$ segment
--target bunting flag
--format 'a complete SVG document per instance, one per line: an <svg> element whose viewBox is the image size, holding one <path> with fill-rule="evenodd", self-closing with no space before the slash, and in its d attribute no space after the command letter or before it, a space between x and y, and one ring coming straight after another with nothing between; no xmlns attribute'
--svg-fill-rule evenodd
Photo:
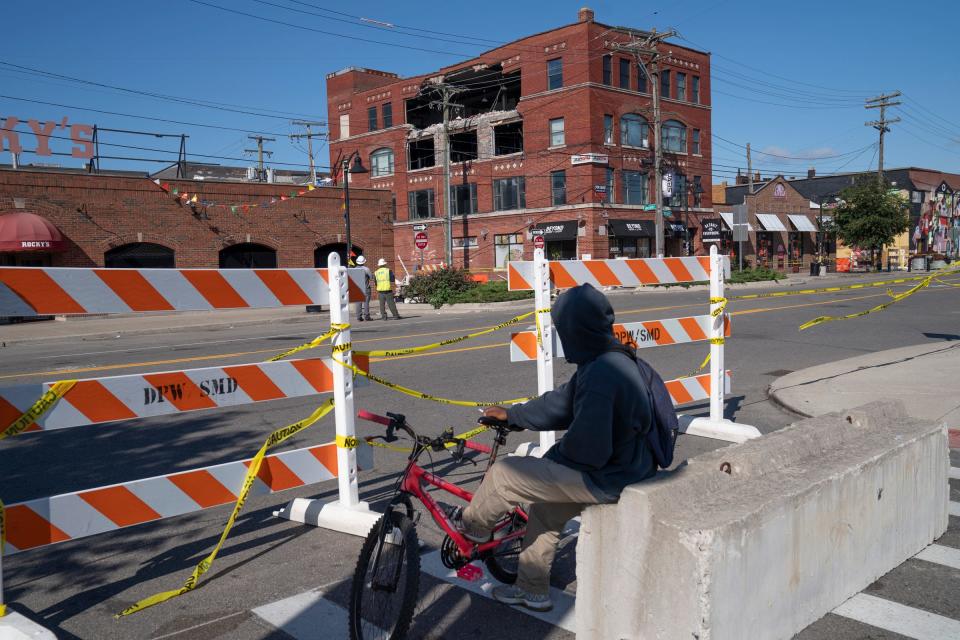
<svg viewBox="0 0 960 640"><path fill-rule="evenodd" d="M157 179L153 181L162 191L171 195L182 204L188 203L192 205L196 204L206 207L221 207L228 208L233 214L239 211L248 212L250 208L263 208L295 198L304 196L316 189L315 185L309 184L304 188L297 191L291 191L289 194L271 198L258 203L254 202L228 203L203 199L196 193L192 194L186 191L182 191L177 187L171 187L169 183L163 182Z"/></svg>

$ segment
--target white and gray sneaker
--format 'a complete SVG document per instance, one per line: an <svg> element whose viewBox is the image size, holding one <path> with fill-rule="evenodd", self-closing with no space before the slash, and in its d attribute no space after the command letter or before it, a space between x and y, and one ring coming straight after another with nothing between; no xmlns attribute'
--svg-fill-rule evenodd
<svg viewBox="0 0 960 640"><path fill-rule="evenodd" d="M477 544L481 544L491 540L491 533L478 534L470 530L463 521L463 513L464 509L462 506L446 504L438 501L438 505L445 514L456 529L468 540Z"/></svg>
<svg viewBox="0 0 960 640"><path fill-rule="evenodd" d="M499 602L512 605L521 605L536 612L545 612L550 611L553 607L553 603L548 593L542 595L529 593L515 586L509 585L499 585L492 588L492 597Z"/></svg>

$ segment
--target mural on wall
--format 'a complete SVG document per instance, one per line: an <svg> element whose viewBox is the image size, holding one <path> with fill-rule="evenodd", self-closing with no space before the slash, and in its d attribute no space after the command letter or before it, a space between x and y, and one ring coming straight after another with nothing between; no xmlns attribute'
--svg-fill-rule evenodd
<svg viewBox="0 0 960 640"><path fill-rule="evenodd" d="M960 192L955 192L943 181L931 197L923 204L920 216L916 220L911 237L911 251L915 253L932 253L943 254L953 257L960 255Z"/></svg>

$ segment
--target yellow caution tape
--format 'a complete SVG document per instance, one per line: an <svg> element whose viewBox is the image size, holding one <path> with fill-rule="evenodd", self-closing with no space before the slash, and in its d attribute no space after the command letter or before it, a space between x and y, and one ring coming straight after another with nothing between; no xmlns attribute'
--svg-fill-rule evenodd
<svg viewBox="0 0 960 640"><path fill-rule="evenodd" d="M706 357L697 368L687 375L681 376L678 378L687 378L696 376L701 373L710 361L712 353L708 353Z"/></svg>
<svg viewBox="0 0 960 640"><path fill-rule="evenodd" d="M711 305L714 304L720 305L715 309L711 311L711 316L715 318L716 317L723 313L728 303L728 299L724 297L710 297L708 301Z"/></svg>
<svg viewBox="0 0 960 640"><path fill-rule="evenodd" d="M0 560L2 560L6 540L5 519L5 509L3 501L0 499ZM6 615L6 606L2 601L2 591L0 591L0 619Z"/></svg>
<svg viewBox="0 0 960 640"><path fill-rule="evenodd" d="M518 323L534 314L534 312L529 312L510 319L493 327L469 334L449 339L434 343L413 347L389 350L356 351L356 354L373 357L394 357L407 355L431 350L468 340L480 336L489 334Z"/></svg>
<svg viewBox="0 0 960 640"><path fill-rule="evenodd" d="M824 288L754 294L748 294L730 297L729 300L741 300L771 298L800 295L804 295L870 288L923 280L931 276L926 275L924 276L916 276L876 282L851 284ZM949 275L956 273L960 273L960 269L951 269L950 271L937 273L938 276Z"/></svg>
<svg viewBox="0 0 960 640"><path fill-rule="evenodd" d="M403 394L419 399L445 404L470 407L484 407L498 405L511 405L529 401L534 397L525 397L499 401L481 402L451 399L435 396L399 385L374 375L359 368L355 365L346 363L334 357L333 361L349 369L356 375L362 376L376 383Z"/></svg>
<svg viewBox="0 0 960 640"><path fill-rule="evenodd" d="M274 362L285 358L301 351L315 348L322 345L326 341L341 332L349 328L350 324L331 324L331 330L309 342L296 347L270 358L267 362Z"/></svg>
<svg viewBox="0 0 960 640"><path fill-rule="evenodd" d="M901 301L928 286L936 276L933 275L925 277L923 281L901 294L892 295L892 292L887 292L892 296L892 300L863 311L842 316L820 316L800 325L799 330L802 331L806 329L826 322L858 318L869 314L881 311L896 303Z"/></svg>
<svg viewBox="0 0 960 640"><path fill-rule="evenodd" d="M408 453L414 449L407 447L400 447L381 442L379 442L366 438L366 444L370 446L387 449L399 452ZM361 442L359 438L351 437L337 436L337 446L341 448L355 449ZM464 440L468 440L488 430L485 425L470 431L453 436L453 438ZM456 444L452 442L444 444L446 448L452 448Z"/></svg>
<svg viewBox="0 0 960 640"><path fill-rule="evenodd" d="M934 278L935 281L948 286L953 287L960 287L960 284L956 283L948 282L939 278Z"/></svg>
<svg viewBox="0 0 960 640"><path fill-rule="evenodd" d="M77 383L76 379L56 381L20 418L11 424L0 433L0 440L17 435L25 430L38 419L44 415Z"/></svg>
<svg viewBox="0 0 960 640"><path fill-rule="evenodd" d="M538 346L542 347L543 342L542 337L542 327L540 319L540 314L545 313L550 313L552 309L548 308L541 309L537 309L535 312L535 317L536 333Z"/></svg>
<svg viewBox="0 0 960 640"><path fill-rule="evenodd" d="M202 576L209 570L218 554L244 505L250 490L257 476L267 451L291 437L311 426L329 413L335 406L332 398L322 404L308 417L271 433L251 461L235 506L216 545L209 555L199 563L181 588L156 594L139 601L115 615L115 619L126 616L184 594L196 588Z"/></svg>

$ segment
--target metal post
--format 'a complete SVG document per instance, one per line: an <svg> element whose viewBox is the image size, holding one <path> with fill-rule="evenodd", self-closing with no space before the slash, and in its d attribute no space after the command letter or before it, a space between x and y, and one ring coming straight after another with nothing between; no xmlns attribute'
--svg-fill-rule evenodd
<svg viewBox="0 0 960 640"><path fill-rule="evenodd" d="M724 345L718 342L724 337L725 313L719 313L712 321L710 336L712 340L710 348L711 357L710 370L710 421L718 422L723 420L725 386L724 381ZM724 297L724 260L719 254L715 245L710 248L710 298L718 300ZM711 314L721 308L721 303L715 302L710 305Z"/></svg>
<svg viewBox="0 0 960 640"><path fill-rule="evenodd" d="M338 437L353 438L355 434L352 372L341 366L335 366L333 370L336 433ZM345 269L340 266L339 255L335 252L330 254L328 260L330 295L330 321L332 326L349 322L348 278ZM341 506L355 507L359 504L357 478L358 470L357 465L356 448L337 447L339 499ZM349 327L336 334L332 341L333 356L347 365L352 365L351 332Z"/></svg>
<svg viewBox="0 0 960 640"><path fill-rule="evenodd" d="M541 343L538 349L537 364L538 396L554 389L553 354L553 332L550 312L539 312L551 309L549 262L545 259L544 249L534 249L534 285L536 318L540 325ZM556 432L550 431L540 433L540 455L544 453L556 443Z"/></svg>
<svg viewBox="0 0 960 640"><path fill-rule="evenodd" d="M349 164L354 154L352 154L343 161L343 183L344 205L344 215L345 229L346 249L345 260L347 265L351 265L352 242L351 237L350 214L349 183L350 166Z"/></svg>
<svg viewBox="0 0 960 640"><path fill-rule="evenodd" d="M6 606L3 595L3 545L4 544L0 543L0 618L3 618L6 614ZM0 535L4 535L1 532Z"/></svg>

